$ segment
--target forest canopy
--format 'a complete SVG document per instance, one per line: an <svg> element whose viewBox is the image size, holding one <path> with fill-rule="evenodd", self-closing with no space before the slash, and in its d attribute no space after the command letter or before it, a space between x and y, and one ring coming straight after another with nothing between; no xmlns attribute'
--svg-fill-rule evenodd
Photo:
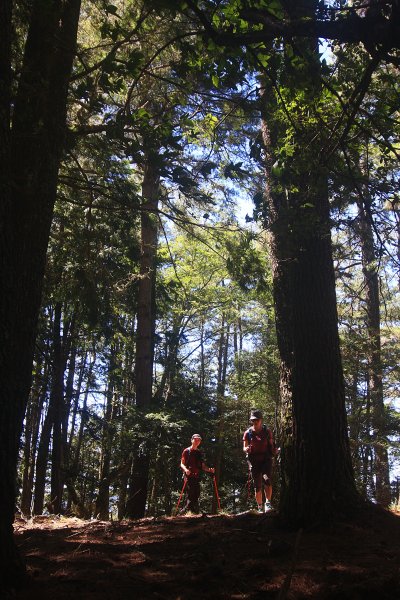
<svg viewBox="0 0 400 600"><path fill-rule="evenodd" d="M180 457L193 432L201 433L208 464L215 466L223 509L238 513L249 507L242 439L252 407L260 408L282 451L275 465L273 503L287 523L297 525L332 516L367 499L387 507L399 502L399 287L400 283L399 116L400 7L398 1L328 2L283 0L165 1L49 1L2 4L0 112L1 254L1 387L1 433L8 446L0 464L4 482L2 538L10 535L15 506L24 516L52 513L104 519L172 514L181 489ZM216 511L212 485L204 484L204 509Z"/></svg>

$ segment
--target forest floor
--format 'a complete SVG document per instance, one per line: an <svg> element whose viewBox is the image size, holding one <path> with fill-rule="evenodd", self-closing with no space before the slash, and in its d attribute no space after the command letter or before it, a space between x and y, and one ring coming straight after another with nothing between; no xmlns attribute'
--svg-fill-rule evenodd
<svg viewBox="0 0 400 600"><path fill-rule="evenodd" d="M27 521L18 518L15 525L16 542L26 560L29 577L27 584L15 594L15 600L93 600L151 599L168 600L193 600L211 598L228 600L295 599L380 600L400 598L400 514L373 509L358 515L356 521L311 530L289 531L281 528L274 510L264 515L253 513L167 517L115 522L91 521L60 517L37 517Z"/></svg>

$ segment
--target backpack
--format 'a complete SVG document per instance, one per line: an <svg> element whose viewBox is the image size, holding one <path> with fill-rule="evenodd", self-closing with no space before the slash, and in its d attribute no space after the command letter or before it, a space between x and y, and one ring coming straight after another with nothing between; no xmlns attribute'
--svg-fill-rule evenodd
<svg viewBox="0 0 400 600"><path fill-rule="evenodd" d="M254 433L254 431L251 426L247 431L246 433L247 433L249 438L249 442L251 443L252 437ZM263 424L261 429L267 433L267 429L266 424Z"/></svg>
<svg viewBox="0 0 400 600"><path fill-rule="evenodd" d="M272 439L272 432L267 428L266 424L262 424L262 430L266 432L267 439L269 451L272 456L274 456L274 447L275 445ZM252 437L254 433L254 430L250 427L246 432L248 435L249 440L249 444L251 444Z"/></svg>

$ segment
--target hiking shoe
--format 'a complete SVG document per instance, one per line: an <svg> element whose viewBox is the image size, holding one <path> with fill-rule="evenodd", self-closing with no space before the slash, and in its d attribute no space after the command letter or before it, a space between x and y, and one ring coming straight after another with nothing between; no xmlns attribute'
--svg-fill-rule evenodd
<svg viewBox="0 0 400 600"><path fill-rule="evenodd" d="M263 512L263 507L262 505L258 505L257 509L258 513L263 513L264 511Z"/></svg>
<svg viewBox="0 0 400 600"><path fill-rule="evenodd" d="M268 501L266 501L265 504L265 511L266 513L270 511L271 509L272 511L272 506L270 502Z"/></svg>

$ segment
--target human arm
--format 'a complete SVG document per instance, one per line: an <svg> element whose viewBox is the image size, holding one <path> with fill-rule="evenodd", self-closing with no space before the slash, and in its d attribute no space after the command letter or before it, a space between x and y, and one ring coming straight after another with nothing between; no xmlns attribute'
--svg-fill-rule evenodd
<svg viewBox="0 0 400 600"><path fill-rule="evenodd" d="M184 463L182 459L180 466L186 476L189 476L190 474L190 470Z"/></svg>
<svg viewBox="0 0 400 600"><path fill-rule="evenodd" d="M190 468L187 467L186 463L188 458L186 449L184 450L182 454L181 460L180 467L186 476L189 476L190 474Z"/></svg>
<svg viewBox="0 0 400 600"><path fill-rule="evenodd" d="M247 454L249 454L251 451L251 445L249 437L248 432L246 431L243 437L243 451Z"/></svg>
<svg viewBox="0 0 400 600"><path fill-rule="evenodd" d="M201 467L203 471L214 474L215 473L215 469L212 467L208 467L203 461Z"/></svg>

